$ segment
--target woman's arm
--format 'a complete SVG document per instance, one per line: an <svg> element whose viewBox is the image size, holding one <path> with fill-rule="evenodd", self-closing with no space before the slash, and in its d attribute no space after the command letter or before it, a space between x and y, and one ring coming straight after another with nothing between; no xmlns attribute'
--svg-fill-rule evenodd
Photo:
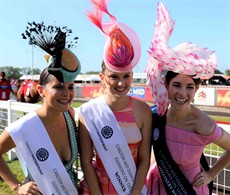
<svg viewBox="0 0 230 195"><path fill-rule="evenodd" d="M20 187L18 186L20 183L16 178L12 172L2 156L4 154L10 150L11 149L15 147L15 145L11 137L7 131L5 130L0 136L0 175L10 188L11 190L17 192L17 194L26 194L32 191L32 192L36 192L37 194L41 194L35 182L31 182L31 181L20 186Z"/></svg>
<svg viewBox="0 0 230 195"><path fill-rule="evenodd" d="M209 171L203 171L197 175L194 179L193 185L195 186L199 186L206 185L209 183L230 163L230 143L229 145L230 139L230 134L222 129L222 134L220 138L215 142L214 143L219 146L225 150L218 160L212 167Z"/></svg>
<svg viewBox="0 0 230 195"><path fill-rule="evenodd" d="M4 181L5 181L12 191L16 191L19 183L20 183L13 174L2 156L4 154L10 150L11 149L15 147L15 145L12 139L7 131L5 129L0 136L0 175Z"/></svg>
<svg viewBox="0 0 230 195"><path fill-rule="evenodd" d="M93 154L93 144L87 129L84 124L82 117L80 115L79 120L79 124L78 129L79 127L79 133L80 155L81 167L84 174L84 178L90 191L92 195L102 195L102 194L96 173L94 168L92 164Z"/></svg>
<svg viewBox="0 0 230 195"><path fill-rule="evenodd" d="M142 102L141 101L140 106L133 110L140 113L141 114L136 115L136 117L140 117L143 122L142 125L143 123L141 130L142 138L138 151L138 162L136 175L131 193L131 195L138 195L142 194L140 193L145 183L148 170L149 170L150 162L151 141L151 136L152 128L151 130L152 124L152 114L150 109L148 105Z"/></svg>
<svg viewBox="0 0 230 195"><path fill-rule="evenodd" d="M222 136L214 143L216 144L225 150L224 152L218 160L214 165L209 171L210 174L213 180L230 162L230 143L229 145L230 139L230 134L222 129Z"/></svg>

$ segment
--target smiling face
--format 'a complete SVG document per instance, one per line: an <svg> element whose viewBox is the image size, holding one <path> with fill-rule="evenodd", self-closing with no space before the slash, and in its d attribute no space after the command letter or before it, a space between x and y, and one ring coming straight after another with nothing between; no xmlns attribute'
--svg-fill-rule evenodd
<svg viewBox="0 0 230 195"><path fill-rule="evenodd" d="M198 84L197 86L191 76L186 75L182 74L178 74L170 80L169 83L166 83L166 86L168 90L168 95L171 103L171 107L181 109L188 107L193 100L196 92L199 87Z"/></svg>
<svg viewBox="0 0 230 195"><path fill-rule="evenodd" d="M129 71L130 72L114 72L107 69L106 69L99 75L102 83L105 84L108 93L109 93L116 97L122 97L126 96L129 91L130 90L133 76L133 73Z"/></svg>
<svg viewBox="0 0 230 195"><path fill-rule="evenodd" d="M43 98L43 104L49 108L52 108L56 110L57 111L63 112L68 110L73 99L74 95L74 82L70 82L62 83L57 80L53 75L49 75L50 79L50 80L46 85L42 86L40 86L39 91L40 94Z"/></svg>

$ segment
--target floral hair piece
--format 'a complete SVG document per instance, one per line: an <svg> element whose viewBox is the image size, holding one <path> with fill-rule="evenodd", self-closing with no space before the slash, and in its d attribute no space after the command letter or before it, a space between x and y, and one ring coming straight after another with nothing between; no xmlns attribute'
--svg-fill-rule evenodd
<svg viewBox="0 0 230 195"><path fill-rule="evenodd" d="M177 46L173 49L169 47L168 42L169 38L173 31L175 23L171 17L169 12L167 8L162 3L158 3L157 11L158 10L157 20L155 24L155 29L154 36L152 40L150 50L148 51L150 56L148 60L146 69L147 77L147 83L151 86L155 104L158 105L158 114L163 115L166 111L169 105L168 94L164 84L164 79L162 75L167 71L171 71L184 74L190 75L194 78L199 78L202 76L212 76L217 66L217 59L214 51L210 51L205 48L201 48L201 47L190 42L183 43Z"/></svg>
<svg viewBox="0 0 230 195"><path fill-rule="evenodd" d="M48 63L48 72L53 75L57 78L59 82L73 82L80 71L81 66L79 61L77 57L68 49L73 48L77 42L78 37L74 37L74 42L66 42L66 36L69 36L72 32L72 30L68 29L66 26L61 28L56 26L48 25L50 26L45 26L43 22L41 23L31 22L30 24L28 21L28 27L27 25L26 30L22 35L22 39L29 39L29 44L34 45L39 47L49 54L44 56Z"/></svg>
<svg viewBox="0 0 230 195"><path fill-rule="evenodd" d="M95 12L88 12L88 16L89 20L97 26L105 36L106 39L105 42L103 58L106 66L109 70L118 72L131 71L137 64L140 58L141 52L139 39L134 31L126 25L122 23L118 22L116 18L108 12L107 5L108 4L106 0L90 0L95 9ZM107 14L110 18L110 22L102 22L102 15L103 13Z"/></svg>

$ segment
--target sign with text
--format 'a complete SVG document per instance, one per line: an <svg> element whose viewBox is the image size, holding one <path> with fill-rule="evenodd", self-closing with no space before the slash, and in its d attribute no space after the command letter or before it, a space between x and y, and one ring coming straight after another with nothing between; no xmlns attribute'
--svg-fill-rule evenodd
<svg viewBox="0 0 230 195"><path fill-rule="evenodd" d="M131 97L145 98L145 93L146 95L145 90L145 88L143 87L138 87L135 86L131 87L131 88L128 95L133 96Z"/></svg>
<svg viewBox="0 0 230 195"><path fill-rule="evenodd" d="M215 102L216 96L215 89L213 88L199 88L196 93L194 99L194 104L199 105L204 105L215 106Z"/></svg>

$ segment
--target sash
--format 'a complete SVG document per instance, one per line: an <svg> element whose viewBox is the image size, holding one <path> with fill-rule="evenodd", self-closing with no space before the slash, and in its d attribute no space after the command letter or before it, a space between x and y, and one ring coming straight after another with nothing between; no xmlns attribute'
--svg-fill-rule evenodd
<svg viewBox="0 0 230 195"><path fill-rule="evenodd" d="M87 103L82 105L80 108L80 112L86 126L93 142L99 154L108 175L112 183L118 194L129 194L132 189L135 177L136 171L136 166L134 161L130 150L126 140L116 118L115 117L112 111L107 104L104 99L104 97L100 97L91 100ZM144 186L141 193L143 195L147 193L147 188Z"/></svg>
<svg viewBox="0 0 230 195"><path fill-rule="evenodd" d="M167 194L186 195L196 195L196 193L192 186L187 179L180 170L175 162L172 157L169 151L165 141L165 135L166 117L166 113L163 117L158 116L156 107L154 106L152 107L153 125L153 141L152 139L155 157L160 174ZM204 155L202 154L200 161L201 164L206 171L210 168L209 167ZM210 182L209 187L210 194L212 194L212 188L213 184L214 183Z"/></svg>
<svg viewBox="0 0 230 195"><path fill-rule="evenodd" d="M78 193L71 180L53 145L45 128L43 124L38 116L35 112L31 112L14 123L7 129L10 134L16 145L17 150L28 168L28 169L39 188L42 194L49 195L77 195Z"/></svg>
<svg viewBox="0 0 230 195"><path fill-rule="evenodd" d="M173 159L166 145L165 138L166 113L164 116L160 117L156 114L158 113L153 113L153 145L154 154L161 177L163 183L167 194L184 195L196 195L195 191L187 179L182 173ZM152 109L152 112L157 111Z"/></svg>

